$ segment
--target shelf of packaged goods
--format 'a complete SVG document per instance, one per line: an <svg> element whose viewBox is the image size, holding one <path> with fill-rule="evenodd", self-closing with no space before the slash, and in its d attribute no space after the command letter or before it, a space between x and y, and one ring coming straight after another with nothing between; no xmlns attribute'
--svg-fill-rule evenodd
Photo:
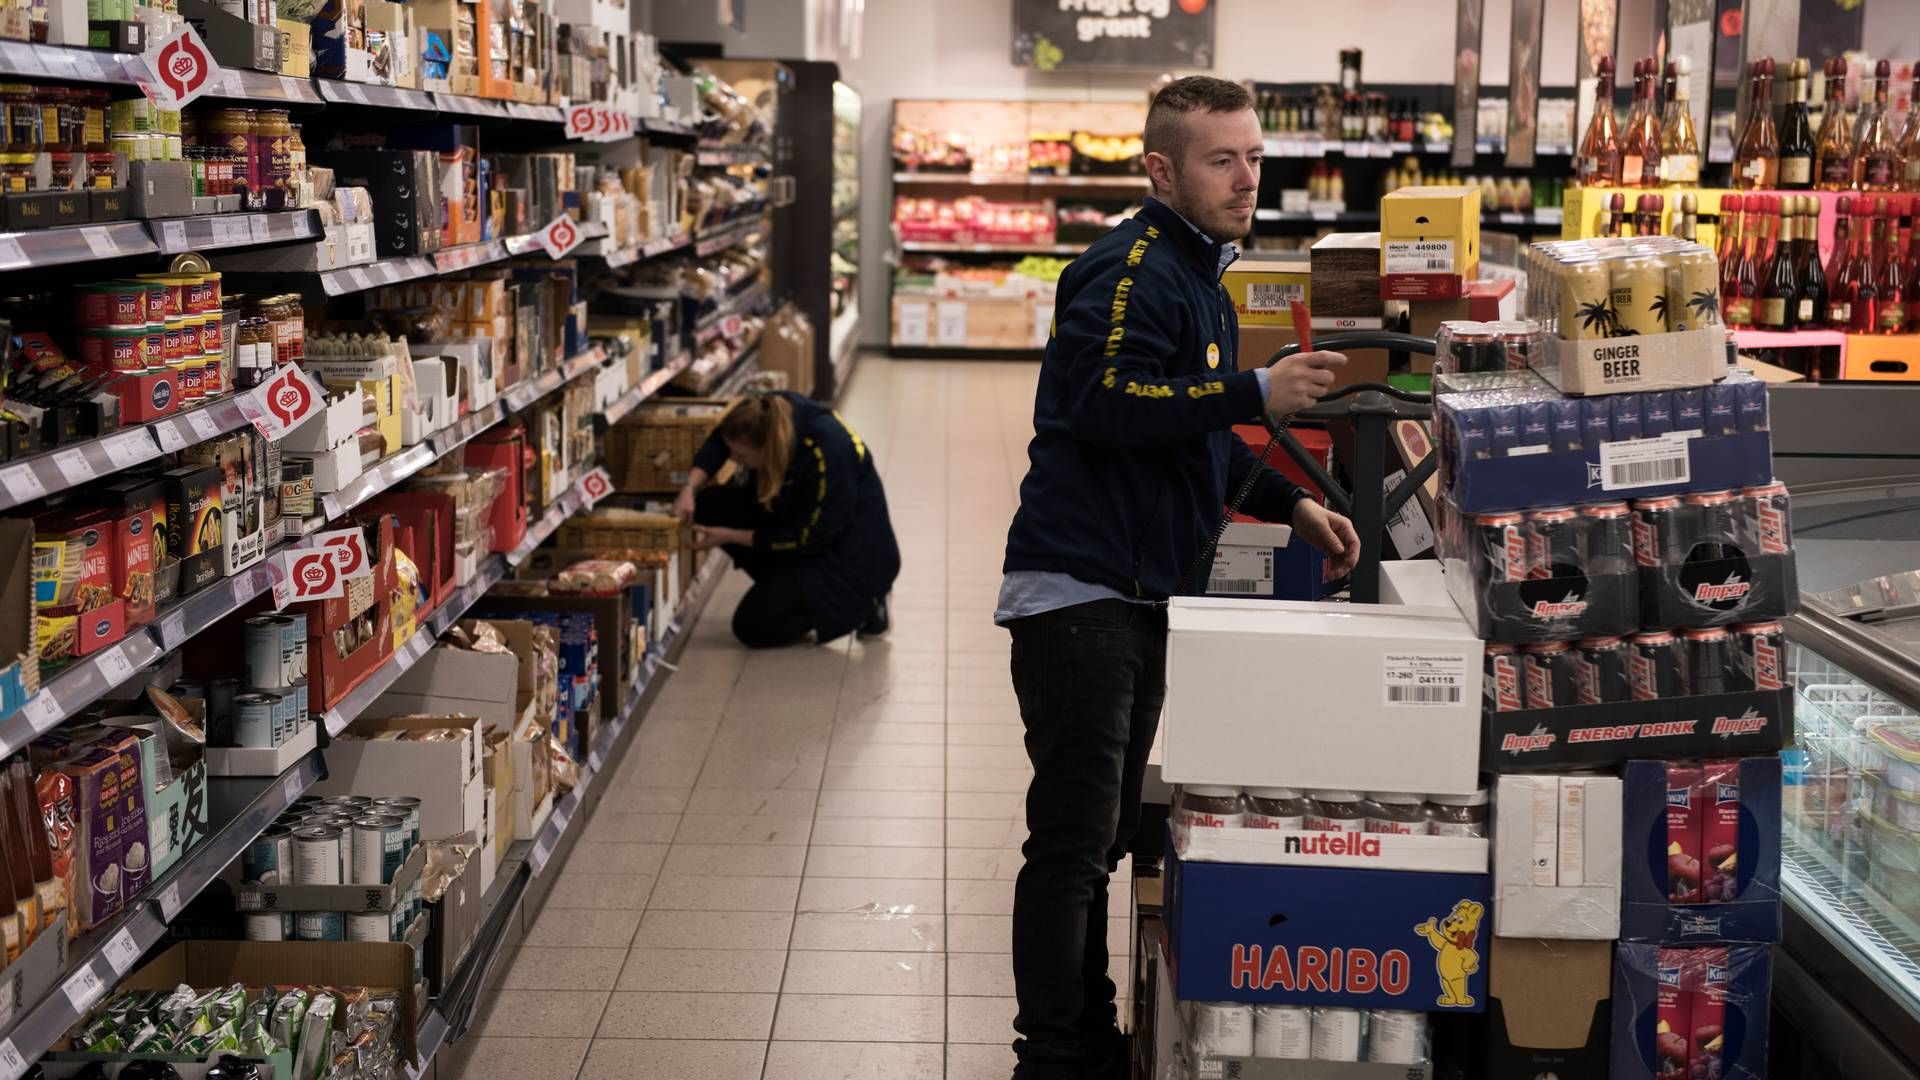
<svg viewBox="0 0 1920 1080"><path fill-rule="evenodd" d="M1783 332L1747 329L1734 331L1734 337L1738 348L1743 351L1766 349L1821 347L1845 347L1847 335L1845 331L1825 330L1804 330Z"/></svg>
<svg viewBox="0 0 1920 1080"><path fill-rule="evenodd" d="M330 103L397 109L417 112L434 113L438 111L434 96L420 90L331 79L318 79L315 84L319 87L321 97Z"/></svg>
<svg viewBox="0 0 1920 1080"><path fill-rule="evenodd" d="M1482 224L1537 227L1559 227L1563 221L1563 210L1559 207L1543 207L1525 211L1494 211L1484 212L1482 216Z"/></svg>
<svg viewBox="0 0 1920 1080"><path fill-rule="evenodd" d="M162 940L173 917L239 856L243 850L322 775L321 755L316 750L276 777L212 779L208 789L209 819L225 821L208 839L183 854L179 862L130 901L119 915L77 938L68 946L65 966L54 989L24 1010L9 1029L0 1029L0 1075L16 1076L55 1045Z"/></svg>
<svg viewBox="0 0 1920 1080"><path fill-rule="evenodd" d="M1032 185L1037 186L1140 189L1148 183L1145 176L1123 175L1108 176L1092 175L1068 175L1053 173L982 172L974 173L934 173L909 171L892 173L894 184L942 186L962 185L973 186L1001 186Z"/></svg>
<svg viewBox="0 0 1920 1080"><path fill-rule="evenodd" d="M738 395L743 392L747 383L759 370L757 355L758 342L748 347L730 364L725 373L715 380L702 392L702 396L724 398Z"/></svg>
<svg viewBox="0 0 1920 1080"><path fill-rule="evenodd" d="M1310 211L1287 211L1264 207L1256 209L1256 220L1266 222L1307 222L1334 225L1365 224L1377 224L1380 216L1377 212L1359 212L1326 210Z"/></svg>
<svg viewBox="0 0 1920 1080"><path fill-rule="evenodd" d="M771 161L769 148L758 146L716 145L702 143L696 151L696 164L700 166L724 166L765 163Z"/></svg>
<svg viewBox="0 0 1920 1080"><path fill-rule="evenodd" d="M324 100L312 81L304 78L243 69L229 68L222 71L220 81L207 93L213 97L253 101L269 104L308 105L323 105Z"/></svg>
<svg viewBox="0 0 1920 1080"><path fill-rule="evenodd" d="M134 426L100 437L65 446L0 465L0 510L9 509L148 461L160 455L240 428L249 423L235 398L227 397L149 424Z"/></svg>
<svg viewBox="0 0 1920 1080"><path fill-rule="evenodd" d="M366 264L319 272L323 290L329 298L462 270L539 250L538 234L526 234L445 249L426 255L389 258ZM595 239L604 235L604 227L596 224L581 225L582 236ZM444 255L447 264L444 269L440 262Z"/></svg>
<svg viewBox="0 0 1920 1080"><path fill-rule="evenodd" d="M433 91L430 96L440 112L490 119L508 119L510 115L506 102L438 91Z"/></svg>
<svg viewBox="0 0 1920 1080"><path fill-rule="evenodd" d="M693 127L679 122L653 117L638 118L638 130L646 134L674 138L692 139L697 137L697 130Z"/></svg>
<svg viewBox="0 0 1920 1080"><path fill-rule="evenodd" d="M602 258L609 268L617 268L653 259L691 246L694 241L690 235L683 234L678 236L656 239L635 247L621 248L609 248L610 241L604 240L590 249L581 249L584 254Z"/></svg>
<svg viewBox="0 0 1920 1080"><path fill-rule="evenodd" d="M278 212L220 214L150 221L146 224L161 253L165 255L318 239L322 234L316 209Z"/></svg>
<svg viewBox="0 0 1920 1080"><path fill-rule="evenodd" d="M899 246L903 252L915 253L974 254L1029 254L1052 255L1080 255L1085 249L1085 245L1068 244L974 243L961 243L926 241L902 241Z"/></svg>
<svg viewBox="0 0 1920 1080"><path fill-rule="evenodd" d="M757 275L746 280L738 291L732 291L711 310L697 318L694 327L695 350L702 349L718 336L736 334L739 329L739 321L750 315L756 314L766 306L769 295L764 287L759 285Z"/></svg>
<svg viewBox="0 0 1920 1080"><path fill-rule="evenodd" d="M160 251L144 221L128 220L6 233L0 233L0 271L45 267L106 259L158 255Z"/></svg>
<svg viewBox="0 0 1920 1080"><path fill-rule="evenodd" d="M757 214L753 217L733 221L717 226L694 238L695 254L703 258L718 254L756 232L764 230L766 223L763 215Z"/></svg>
<svg viewBox="0 0 1920 1080"><path fill-rule="evenodd" d="M642 382L614 401L601 413L608 425L617 424L641 404L659 392L688 366L690 359L688 354L682 353L668 362L666 366L651 372L643 378Z"/></svg>

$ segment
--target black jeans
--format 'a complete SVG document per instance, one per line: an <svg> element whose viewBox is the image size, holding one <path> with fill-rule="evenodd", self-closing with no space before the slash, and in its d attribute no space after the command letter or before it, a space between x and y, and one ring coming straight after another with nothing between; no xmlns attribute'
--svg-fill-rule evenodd
<svg viewBox="0 0 1920 1080"><path fill-rule="evenodd" d="M732 630L737 640L749 648L767 648L794 644L815 629L802 592L797 557L766 552L731 544L722 548L754 583L738 604L732 618ZM749 487L737 484L710 486L697 494L695 520L700 525L747 529L762 528L770 518Z"/></svg>
<svg viewBox="0 0 1920 1080"><path fill-rule="evenodd" d="M1111 599L1086 603L1013 621L1011 671L1025 729L1025 746L1035 774L1027 795L1028 838L1015 890L1012 947L1017 1001L1016 1080L1076 1078L1102 1063L1117 1043L1115 988L1109 977L1106 940L1108 884L1139 821L1141 785L1165 692L1164 666L1167 620L1164 608Z"/></svg>

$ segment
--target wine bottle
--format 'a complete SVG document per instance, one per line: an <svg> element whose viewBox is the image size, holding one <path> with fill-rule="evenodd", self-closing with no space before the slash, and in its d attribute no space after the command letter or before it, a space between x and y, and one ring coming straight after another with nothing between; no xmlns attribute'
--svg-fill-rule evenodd
<svg viewBox="0 0 1920 1080"><path fill-rule="evenodd" d="M1900 190L1908 192L1920 192L1920 64L1916 64L1906 123L1898 147L1899 158L1901 165L1901 177ZM1915 329L1910 325L1909 330Z"/></svg>
<svg viewBox="0 0 1920 1080"><path fill-rule="evenodd" d="M1798 306L1798 288L1794 273L1792 217L1783 204L1772 216L1772 226L1776 239L1761 283L1755 318L1755 325L1764 330L1785 331L1794 329ZM1786 202L1775 196L1766 196L1770 202Z"/></svg>
<svg viewBox="0 0 1920 1080"><path fill-rule="evenodd" d="M1662 125L1661 172L1668 184L1676 186L1697 186L1699 179L1699 144L1689 104L1690 59L1684 55L1667 64L1671 84L1666 117Z"/></svg>
<svg viewBox="0 0 1920 1080"><path fill-rule="evenodd" d="M1576 165L1576 180L1581 186L1619 186L1621 174L1621 149L1613 102L1614 60L1603 55L1596 61L1596 85L1593 115L1582 140Z"/></svg>
<svg viewBox="0 0 1920 1080"><path fill-rule="evenodd" d="M1804 58L1796 58L1789 66L1791 85L1790 98L1786 108L1780 139L1778 185L1787 190L1806 190L1812 186L1815 146L1809 112L1807 83L1810 66Z"/></svg>
<svg viewBox="0 0 1920 1080"><path fill-rule="evenodd" d="M1733 184L1739 190L1771 189L1777 186L1778 152L1778 137L1772 114L1772 83L1775 62L1770 58L1763 58L1752 65L1749 93L1749 116L1736 153Z"/></svg>
<svg viewBox="0 0 1920 1080"><path fill-rule="evenodd" d="M1818 327L1824 318L1827 301L1827 279L1821 263L1818 241L1818 200L1812 196L1801 196L1802 209L1801 232L1804 241L1799 272L1800 292L1798 303L1797 324L1803 328Z"/></svg>
<svg viewBox="0 0 1920 1080"><path fill-rule="evenodd" d="M1645 110L1644 88L1648 80L1647 61L1643 59L1635 62L1633 87L1630 110L1621 132L1621 186L1643 187L1645 156L1643 115Z"/></svg>
<svg viewBox="0 0 1920 1080"><path fill-rule="evenodd" d="M1856 185L1862 191L1883 192L1894 190L1900 173L1898 169L1898 153L1892 134L1888 108L1889 83L1891 72L1890 62L1883 59L1876 64L1874 98L1872 106L1863 124L1857 154Z"/></svg>
<svg viewBox="0 0 1920 1080"><path fill-rule="evenodd" d="M1824 116L1816 143L1815 169L1817 186L1824 191L1844 191L1852 189L1854 167L1852 130L1846 116L1845 99L1846 61L1834 58L1826 63L1827 90Z"/></svg>
<svg viewBox="0 0 1920 1080"><path fill-rule="evenodd" d="M1907 331L1905 298L1906 292L1906 267L1900 246L1898 224L1906 209L1906 200L1895 198L1888 201L1887 239L1883 247L1877 254L1877 295L1880 299L1877 315L1877 331L1882 334L1899 334Z"/></svg>
<svg viewBox="0 0 1920 1080"><path fill-rule="evenodd" d="M1863 240L1855 245L1854 261L1848 273L1852 292L1850 329L1857 333L1874 333L1878 330L1881 298L1875 262L1886 238L1886 200L1882 198L1877 200L1869 214L1869 232Z"/></svg>

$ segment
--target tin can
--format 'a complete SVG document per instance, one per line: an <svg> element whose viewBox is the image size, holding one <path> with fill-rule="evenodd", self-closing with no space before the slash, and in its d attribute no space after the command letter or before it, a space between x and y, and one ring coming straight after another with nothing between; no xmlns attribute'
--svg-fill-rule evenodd
<svg viewBox="0 0 1920 1080"><path fill-rule="evenodd" d="M1413 1011L1375 1009L1366 1011L1366 1061L1400 1064L1418 1064L1427 1061L1427 1023L1425 1014Z"/></svg>
<svg viewBox="0 0 1920 1080"><path fill-rule="evenodd" d="M343 835L338 828L309 825L293 831L294 851L294 882L298 884L317 884L332 885L345 883L341 873L341 850Z"/></svg>
<svg viewBox="0 0 1920 1080"><path fill-rule="evenodd" d="M1677 539L1674 545L1682 559L1689 554L1695 544L1709 544L1738 545L1739 533L1736 524L1739 499L1732 489L1689 493L1683 497L1687 537Z"/></svg>
<svg viewBox="0 0 1920 1080"><path fill-rule="evenodd" d="M207 700L208 684L199 680L179 679L169 689L169 693L178 698L190 698Z"/></svg>
<svg viewBox="0 0 1920 1080"><path fill-rule="evenodd" d="M1735 659L1729 676L1729 689L1736 691L1763 691L1778 690L1784 688L1785 656L1784 626L1778 621L1737 626L1734 630L1736 645Z"/></svg>
<svg viewBox="0 0 1920 1080"><path fill-rule="evenodd" d="M283 632L283 641L286 645L286 654L289 658L288 671L290 679L303 681L308 677L307 618L305 612L294 612L281 616L293 624ZM310 472L312 465L311 461L304 461L304 468Z"/></svg>
<svg viewBox="0 0 1920 1080"><path fill-rule="evenodd" d="M1535 579L1584 576L1579 515L1570 507L1562 506L1538 509L1527 515L1526 524L1528 539L1528 578Z"/></svg>
<svg viewBox="0 0 1920 1080"><path fill-rule="evenodd" d="M1765 485L1747 488L1740 492L1742 527L1742 548L1749 554L1770 555L1787 554L1791 549L1791 535L1787 486L1775 480Z"/></svg>
<svg viewBox="0 0 1920 1080"><path fill-rule="evenodd" d="M245 939L251 941L281 941L292 940L294 936L293 913L271 911L267 912L248 912L244 914L245 930Z"/></svg>
<svg viewBox="0 0 1920 1080"><path fill-rule="evenodd" d="M1524 689L1527 708L1551 708L1568 706L1577 703L1575 661L1571 646L1566 642L1548 642L1526 646L1524 651L1525 679Z"/></svg>
<svg viewBox="0 0 1920 1080"><path fill-rule="evenodd" d="M290 713L293 719L293 733L298 734L299 730L304 727L309 717L308 682L304 677L293 681L287 691L291 700Z"/></svg>
<svg viewBox="0 0 1920 1080"><path fill-rule="evenodd" d="M264 695L251 693L235 696L233 704L232 735L235 746L269 748L275 745L275 718L276 702Z"/></svg>
<svg viewBox="0 0 1920 1080"><path fill-rule="evenodd" d="M1720 309L1719 264L1712 252L1703 250L1687 250L1667 256L1665 277L1667 329L1678 332L1723 324Z"/></svg>
<svg viewBox="0 0 1920 1080"><path fill-rule="evenodd" d="M375 799L376 812L403 817L409 831L408 849L419 844L421 839L420 832L421 799L410 796L392 796Z"/></svg>
<svg viewBox="0 0 1920 1080"><path fill-rule="evenodd" d="M1525 518L1519 513L1505 512L1475 515L1472 521L1490 570L1489 579L1494 582L1516 582L1526 580L1530 564Z"/></svg>
<svg viewBox="0 0 1920 1080"><path fill-rule="evenodd" d="M1579 704L1599 704L1625 701L1631 698L1629 651L1626 642L1620 637L1609 636L1581 640L1576 647L1576 698Z"/></svg>
<svg viewBox="0 0 1920 1080"><path fill-rule="evenodd" d="M1252 1006L1225 1002L1193 1002L1191 1006L1193 1018L1192 1026L1193 1052L1198 1056L1215 1055L1219 1056L1252 1057L1254 1043Z"/></svg>
<svg viewBox="0 0 1920 1080"><path fill-rule="evenodd" d="M390 815L371 814L354 819L352 829L353 856L352 884L377 885L391 883L405 856L409 837L404 819Z"/></svg>
<svg viewBox="0 0 1920 1080"><path fill-rule="evenodd" d="M209 715L227 720L231 719L235 698L243 692L239 679L223 678L209 681L207 689L207 705Z"/></svg>
<svg viewBox="0 0 1920 1080"><path fill-rule="evenodd" d="M351 912L345 916L345 940L357 942L389 942L395 939L393 931L393 912Z"/></svg>
<svg viewBox="0 0 1920 1080"><path fill-rule="evenodd" d="M1610 273L1606 265L1596 260L1563 264L1556 269L1552 276L1558 291L1558 332L1561 337L1573 340L1611 337L1614 326L1613 295Z"/></svg>
<svg viewBox="0 0 1920 1080"><path fill-rule="evenodd" d="M1545 345L1544 336L1537 323L1530 321L1497 323L1505 371L1526 371Z"/></svg>
<svg viewBox="0 0 1920 1080"><path fill-rule="evenodd" d="M199 358L180 360L173 365L178 373L179 398L182 403L202 401L206 396L205 381L205 364Z"/></svg>
<svg viewBox="0 0 1920 1080"><path fill-rule="evenodd" d="M295 940L337 942L346 940L344 914L337 911L304 911L295 913Z"/></svg>
<svg viewBox="0 0 1920 1080"><path fill-rule="evenodd" d="M1584 539L1584 568L1588 575L1608 575L1629 573L1634 566L1632 515L1629 505L1623 501L1585 505L1579 511Z"/></svg>
<svg viewBox="0 0 1920 1080"><path fill-rule="evenodd" d="M1361 1016L1359 1010L1348 1008L1315 1007L1311 1010L1312 1026L1310 1049L1312 1060L1357 1062L1360 1058Z"/></svg>
<svg viewBox="0 0 1920 1080"><path fill-rule="evenodd" d="M144 286L135 282L109 282L76 287L77 324L83 329L135 328L143 330L147 324L147 294Z"/></svg>
<svg viewBox="0 0 1920 1080"><path fill-rule="evenodd" d="M1488 643L1485 650L1485 668L1483 682L1487 708L1493 711L1518 711L1525 707L1522 685L1522 659L1516 647L1510 644Z"/></svg>
<svg viewBox="0 0 1920 1080"><path fill-rule="evenodd" d="M1650 569L1680 561L1685 554L1681 532L1681 500L1671 495L1633 501L1632 507L1633 519L1632 525L1634 560L1639 567Z"/></svg>
<svg viewBox="0 0 1920 1080"><path fill-rule="evenodd" d="M313 795L302 795L292 801L289 806L289 810L303 810L320 807L324 801L322 797Z"/></svg>
<svg viewBox="0 0 1920 1080"><path fill-rule="evenodd" d="M1682 631L1685 685L1688 696L1723 693L1729 690L1730 672L1734 665L1734 642L1732 633L1723 626Z"/></svg>
<svg viewBox="0 0 1920 1080"><path fill-rule="evenodd" d="M90 369L101 371L130 372L144 371L149 365L148 355L150 336L146 328L126 328L122 329L83 329L79 334L80 355L82 362ZM157 360L152 366L158 366Z"/></svg>
<svg viewBox="0 0 1920 1080"><path fill-rule="evenodd" d="M305 820L306 827L328 829L338 834L337 861L338 883L351 883L352 863L352 841L350 833L353 819L351 815L333 812L331 808L325 812L310 815Z"/></svg>
<svg viewBox="0 0 1920 1080"><path fill-rule="evenodd" d="M249 883L272 884L290 883L293 864L291 829L270 825L243 850L242 867L242 880Z"/></svg>
<svg viewBox="0 0 1920 1080"><path fill-rule="evenodd" d="M1307 1007L1280 1005L1253 1006L1253 1056L1262 1059L1303 1060L1310 1058L1312 1023L1310 1011Z"/></svg>
<svg viewBox="0 0 1920 1080"><path fill-rule="evenodd" d="M245 665L249 684L258 687L277 687L283 685L281 634L276 616L263 615L247 618L244 624Z"/></svg>
<svg viewBox="0 0 1920 1080"><path fill-rule="evenodd" d="M371 796L345 794L343 795L332 795L323 797L322 801L324 805L338 807L353 807L357 808L371 806L374 800Z"/></svg>
<svg viewBox="0 0 1920 1080"><path fill-rule="evenodd" d="M287 702L283 692L274 688L248 687L245 695L263 698L271 703L272 731L272 745L278 746L287 740Z"/></svg>
<svg viewBox="0 0 1920 1080"><path fill-rule="evenodd" d="M1631 639L1629 660L1631 696L1633 700L1657 700L1685 696L1686 684L1680 646L1671 631L1654 630L1635 634Z"/></svg>
<svg viewBox="0 0 1920 1080"><path fill-rule="evenodd" d="M1607 263L1611 289L1611 303L1618 335L1652 335L1668 332L1664 310L1666 303L1666 267L1660 257L1650 255L1611 260Z"/></svg>

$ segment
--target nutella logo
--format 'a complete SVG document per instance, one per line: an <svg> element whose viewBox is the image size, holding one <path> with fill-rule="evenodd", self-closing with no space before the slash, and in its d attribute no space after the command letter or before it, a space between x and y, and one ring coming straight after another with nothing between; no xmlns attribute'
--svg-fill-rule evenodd
<svg viewBox="0 0 1920 1080"><path fill-rule="evenodd" d="M1284 849L1287 854L1310 856L1347 856L1377 858L1381 856L1381 845L1379 839L1356 833L1326 832L1314 832L1303 835L1285 837Z"/></svg>
<svg viewBox="0 0 1920 1080"><path fill-rule="evenodd" d="M1718 603L1742 599L1749 593L1752 584L1742 581L1736 576L1721 584L1702 583L1695 587L1693 598L1697 603Z"/></svg>
<svg viewBox="0 0 1920 1080"><path fill-rule="evenodd" d="M1754 673L1755 690L1777 690L1783 688L1781 651L1773 643L1763 636L1755 636L1751 651Z"/></svg>
<svg viewBox="0 0 1920 1080"><path fill-rule="evenodd" d="M1588 605L1586 601L1569 599L1557 602L1547 601L1536 602L1533 607L1534 617L1542 619L1556 619L1577 617L1587 610Z"/></svg>
<svg viewBox="0 0 1920 1080"><path fill-rule="evenodd" d="M1758 501L1757 521L1759 532L1759 546L1761 554L1783 554L1787 552L1787 519L1782 507L1772 500L1763 498Z"/></svg>
<svg viewBox="0 0 1920 1080"><path fill-rule="evenodd" d="M1382 953L1372 949L1308 946L1292 949L1276 945L1268 954L1260 944L1234 944L1229 967L1229 984L1236 989L1301 992L1369 994L1377 992L1397 996L1405 993L1410 983L1411 961L1406 951L1395 949Z"/></svg>
<svg viewBox="0 0 1920 1080"><path fill-rule="evenodd" d="M1500 751L1516 756L1525 753L1544 751L1552 747L1557 739L1556 735L1546 731L1542 726L1536 726L1532 732L1524 734L1516 733L1509 733L1503 736L1500 746Z"/></svg>
<svg viewBox="0 0 1920 1080"><path fill-rule="evenodd" d="M1226 828L1230 826L1227 819L1221 816L1199 812L1191 814L1189 822L1192 827L1211 828Z"/></svg>
<svg viewBox="0 0 1920 1080"><path fill-rule="evenodd" d="M1770 718L1758 714L1754 709L1749 709L1739 717L1716 717L1711 726L1711 733L1725 737L1763 733L1770 723Z"/></svg>

